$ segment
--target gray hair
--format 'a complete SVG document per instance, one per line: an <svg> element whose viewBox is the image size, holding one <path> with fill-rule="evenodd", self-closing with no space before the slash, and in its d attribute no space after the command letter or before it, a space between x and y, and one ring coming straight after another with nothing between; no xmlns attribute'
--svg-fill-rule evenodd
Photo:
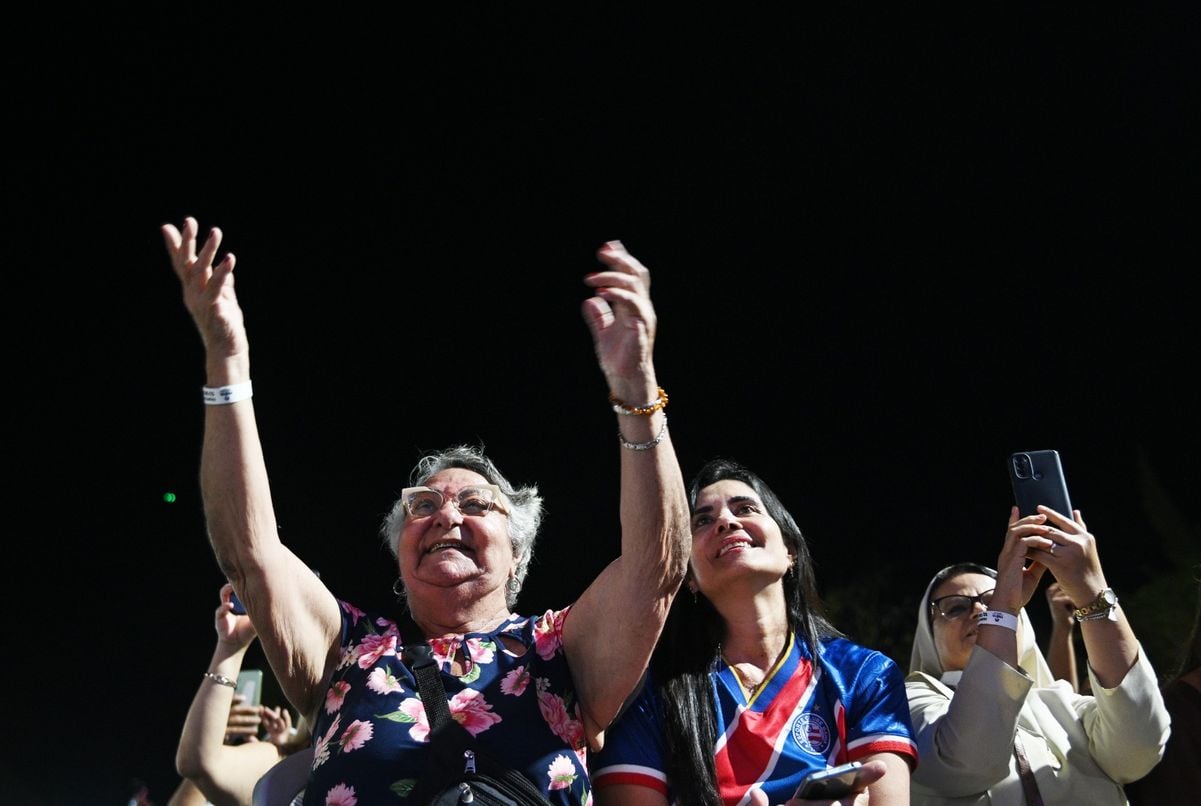
<svg viewBox="0 0 1201 806"><path fill-rule="evenodd" d="M423 456L416 464L410 474L410 486L423 486L438 473L451 468L460 468L476 472L500 488L507 501L508 517L508 532L515 561L514 577L506 586L507 606L513 607L524 583L533 554L534 545L543 516L543 504L536 485L514 487L480 448L466 445L458 445ZM382 523L381 536L394 557L399 558L398 549L399 537L407 515L403 500L397 499Z"/></svg>

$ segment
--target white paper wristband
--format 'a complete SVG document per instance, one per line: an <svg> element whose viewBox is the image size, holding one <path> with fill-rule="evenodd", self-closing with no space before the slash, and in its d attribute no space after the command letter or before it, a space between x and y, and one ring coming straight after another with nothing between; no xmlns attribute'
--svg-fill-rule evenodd
<svg viewBox="0 0 1201 806"><path fill-rule="evenodd" d="M234 403L252 397L252 385L250 380L244 382L227 386L215 387L202 387L204 403L208 405L222 405Z"/></svg>
<svg viewBox="0 0 1201 806"><path fill-rule="evenodd" d="M997 611L989 610L979 615L978 621L980 625L990 624L1008 629L1017 632L1019 621L1017 616L1003 611Z"/></svg>

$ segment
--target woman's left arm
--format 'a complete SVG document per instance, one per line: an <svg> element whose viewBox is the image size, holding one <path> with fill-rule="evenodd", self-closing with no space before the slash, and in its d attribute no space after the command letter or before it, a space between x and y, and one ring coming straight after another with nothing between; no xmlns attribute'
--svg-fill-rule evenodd
<svg viewBox="0 0 1201 806"><path fill-rule="evenodd" d="M593 337L597 358L616 406L643 411L616 415L621 445L621 556L610 564L582 594L564 624L564 643L581 707L587 738L594 749L599 748L603 733L637 685L647 665L673 599L684 577L690 546L687 500L682 475L667 427L654 367L652 356L657 319L649 297L650 273L617 242L608 242L597 253L605 269L584 278L596 294L583 303L582 311Z"/></svg>
<svg viewBox="0 0 1201 806"><path fill-rule="evenodd" d="M206 675L201 681L187 713L176 755L176 768L181 776L192 781L208 800L217 803L248 801L257 778L279 760L279 753L274 744L255 741L238 745L225 745L234 692L231 682L238 676L246 650L256 636L248 616L235 614L230 603L233 586L227 583L220 590L221 601L215 613L214 621L218 639Z"/></svg>
<svg viewBox="0 0 1201 806"><path fill-rule="evenodd" d="M907 806L910 801L910 763L900 755L890 752L882 752L865 757L862 762L881 761L888 767L886 773L867 788L869 803L873 806Z"/></svg>

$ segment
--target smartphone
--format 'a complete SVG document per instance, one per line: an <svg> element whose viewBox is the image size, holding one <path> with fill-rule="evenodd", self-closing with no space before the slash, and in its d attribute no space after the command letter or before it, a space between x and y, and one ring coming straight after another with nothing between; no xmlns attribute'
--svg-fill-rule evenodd
<svg viewBox="0 0 1201 806"><path fill-rule="evenodd" d="M1054 450L1037 450L1012 453L1009 458L1008 469L1015 502L1021 516L1037 514L1037 505L1041 504L1049 507L1070 519L1073 512L1059 454Z"/></svg>
<svg viewBox="0 0 1201 806"><path fill-rule="evenodd" d="M860 762L851 762L846 764L811 773L804 778L792 797L803 799L832 799L844 797L852 793L855 789L858 781Z"/></svg>
<svg viewBox="0 0 1201 806"><path fill-rule="evenodd" d="M239 672L236 683L235 694L242 695L244 699L241 704L249 706L259 706L261 702L261 693L263 681L263 671L259 669L244 669Z"/></svg>

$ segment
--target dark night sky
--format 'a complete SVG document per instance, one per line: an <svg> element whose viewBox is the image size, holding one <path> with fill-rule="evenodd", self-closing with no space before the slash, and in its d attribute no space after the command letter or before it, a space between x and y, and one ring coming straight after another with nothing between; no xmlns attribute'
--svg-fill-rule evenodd
<svg viewBox="0 0 1201 806"><path fill-rule="evenodd" d="M512 480L539 483L549 512L521 609L564 605L616 551L617 443L580 305L597 245L618 237L651 268L660 324L656 360L685 474L715 454L742 459L773 484L811 538L822 588L871 597L907 616L931 573L954 559L995 560L1010 500L1003 459L1012 450L1057 448L1119 594L1164 571L1162 493L1195 540L1199 526L1197 346L1199 57L1197 11L1046 8L981 17L839 12L750 17L712 12L666 22L631 13L577 20L524 7L520 13L468 12L438 20L123 20L99 13L10 28L8 159L11 372L33 391L13 395L17 524L8 537L23 620L10 643L10 721L0 787L37 803L119 803L137 776L161 805L175 784L172 758L185 711L212 649L211 616L221 578L205 540L197 488L203 358L157 230L190 214L225 231L252 340L255 400L284 539L343 597L367 607L388 607L393 573L375 531L421 450L481 440Z"/></svg>

